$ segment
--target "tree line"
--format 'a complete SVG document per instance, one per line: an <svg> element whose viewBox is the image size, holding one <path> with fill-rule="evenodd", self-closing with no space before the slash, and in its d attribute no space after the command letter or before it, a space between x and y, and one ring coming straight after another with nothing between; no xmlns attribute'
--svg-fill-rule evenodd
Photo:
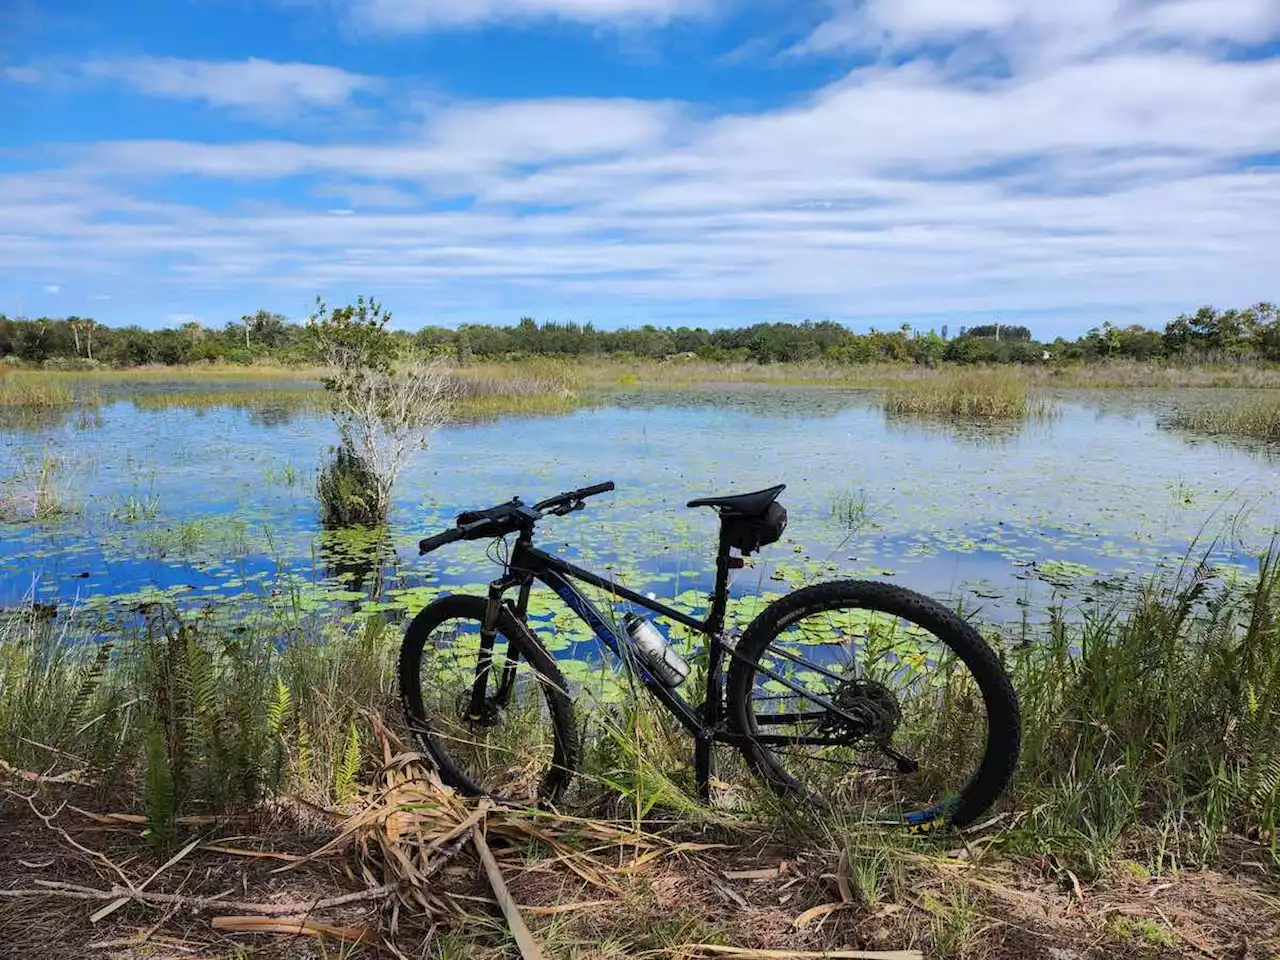
<svg viewBox="0 0 1280 960"><path fill-rule="evenodd" d="M1037 340L1027 326L994 323L960 329L953 337L945 325L938 331L919 331L906 325L894 330L857 333L834 321L757 323L746 327L714 329L647 325L619 330L600 330L592 324L522 319L513 326L466 324L453 328L429 326L416 331L387 331L397 352L452 356L461 362L543 356L566 358L604 356L652 359L695 358L716 362L787 362L820 361L849 364L875 362L934 364L1081 362L1120 358L1148 361L1205 362L1280 362L1280 310L1264 301L1243 309L1220 310L1207 306L1175 318L1158 331L1140 325L1118 326L1108 321L1075 339ZM266 361L289 364L313 363L316 358L305 324L290 323L282 314L261 310L218 328L191 321L174 328L110 327L82 317L24 319L0 315L0 363L55 367L181 365L208 362L243 364Z"/></svg>

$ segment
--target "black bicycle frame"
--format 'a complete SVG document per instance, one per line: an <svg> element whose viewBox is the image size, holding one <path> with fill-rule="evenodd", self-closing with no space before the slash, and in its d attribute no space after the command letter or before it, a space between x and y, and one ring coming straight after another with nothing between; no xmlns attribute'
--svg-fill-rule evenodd
<svg viewBox="0 0 1280 960"><path fill-rule="evenodd" d="M737 656L724 642L723 630L727 607L729 572L742 564L734 559L725 531L721 530L716 558L716 579L707 616L702 621L532 546L532 528L521 530L510 557L505 575L489 585L488 601L469 713L477 718L482 715L497 633L497 624L506 591L520 587L513 613L525 623L530 592L535 579L550 587L575 614L585 621L603 644L639 676L645 687L668 709L693 736L695 743L695 774L701 799L709 799L714 757L711 745L718 742L739 746L752 742L766 744L830 744L830 738L742 732L726 724L723 663L726 655ZM584 582L685 626L709 638L705 703L696 709L675 690L658 680L632 653L632 640L616 631L598 608L572 582ZM779 714L757 720L763 724L780 724L819 719L835 714L853 722L859 721L829 700L797 685L792 679L760 663L754 669L813 701L822 710L803 714ZM517 662L509 651L496 699L504 704L513 688ZM841 679L822 666L785 653L783 655L837 680Z"/></svg>

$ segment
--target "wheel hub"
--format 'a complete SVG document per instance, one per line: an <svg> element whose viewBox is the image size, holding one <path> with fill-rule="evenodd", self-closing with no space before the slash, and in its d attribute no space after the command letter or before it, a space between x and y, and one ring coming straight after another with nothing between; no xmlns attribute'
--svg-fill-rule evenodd
<svg viewBox="0 0 1280 960"><path fill-rule="evenodd" d="M459 695L457 705L458 715L463 722L473 728L494 728L500 723L501 708L495 699L486 697L482 703L479 716L473 715L470 708L471 704L471 691L465 691Z"/></svg>

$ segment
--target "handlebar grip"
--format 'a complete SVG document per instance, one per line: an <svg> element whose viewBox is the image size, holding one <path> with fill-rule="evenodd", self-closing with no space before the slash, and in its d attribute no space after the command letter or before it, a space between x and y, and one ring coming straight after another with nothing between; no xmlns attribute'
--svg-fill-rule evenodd
<svg viewBox="0 0 1280 960"><path fill-rule="evenodd" d="M615 482L609 481L576 490L566 496L577 499L593 496L602 493L615 490Z"/></svg>
<svg viewBox="0 0 1280 960"><path fill-rule="evenodd" d="M419 555L424 555L446 544L463 539L468 531L462 528L455 528L422 540L419 544Z"/></svg>

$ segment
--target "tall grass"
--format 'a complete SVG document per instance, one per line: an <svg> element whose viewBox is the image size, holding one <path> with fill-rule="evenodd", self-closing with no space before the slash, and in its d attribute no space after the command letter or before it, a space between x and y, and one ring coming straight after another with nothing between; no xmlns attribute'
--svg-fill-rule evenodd
<svg viewBox="0 0 1280 960"><path fill-rule="evenodd" d="M390 701L390 665L398 635L376 619L357 625L305 620L287 610L262 606L235 623L211 616L178 616L173 610L153 609L129 625L118 625L106 633L82 618L56 619L31 611L0 615L0 758L26 770L73 766L104 785L130 785L161 835L180 813L250 806L284 788L320 803L338 802L349 791L360 757L358 739L352 761L352 724L360 708L382 709Z"/></svg>
<svg viewBox="0 0 1280 960"><path fill-rule="evenodd" d="M1219 406L1200 409L1183 409L1175 412L1171 420L1174 426L1210 435L1259 439L1271 442L1280 442L1280 395L1271 395L1264 398L1230 406Z"/></svg>
<svg viewBox="0 0 1280 960"><path fill-rule="evenodd" d="M1129 606L1093 615L1076 624L1056 616L1046 642L1025 645L1011 658L1024 716L1024 753L1014 804L1032 812L1026 835L1044 851L1079 850L1085 866L1094 871L1140 832L1158 842L1146 844L1152 870L1213 860L1221 840L1230 833L1260 839L1276 851L1280 821L1280 552L1273 550L1259 561L1257 584L1248 587L1216 580L1207 565L1196 566L1174 584L1149 584Z"/></svg>
<svg viewBox="0 0 1280 960"><path fill-rule="evenodd" d="M451 371L456 401L456 416L462 419L481 419L502 414L543 414L568 412L584 403L577 391L582 383L574 366L558 360L543 358L533 358L516 364L474 364L458 367Z"/></svg>
<svg viewBox="0 0 1280 960"><path fill-rule="evenodd" d="M1014 371L997 369L985 370L953 370L932 378L892 387L885 396L883 403L886 411L897 414L968 419L1002 420L1043 419L1052 416L1057 409L1049 398L1030 393L1026 380Z"/></svg>
<svg viewBox="0 0 1280 960"><path fill-rule="evenodd" d="M69 384L53 378L43 373L15 370L0 364L0 407L27 408L56 408L69 406L77 400L76 395Z"/></svg>

